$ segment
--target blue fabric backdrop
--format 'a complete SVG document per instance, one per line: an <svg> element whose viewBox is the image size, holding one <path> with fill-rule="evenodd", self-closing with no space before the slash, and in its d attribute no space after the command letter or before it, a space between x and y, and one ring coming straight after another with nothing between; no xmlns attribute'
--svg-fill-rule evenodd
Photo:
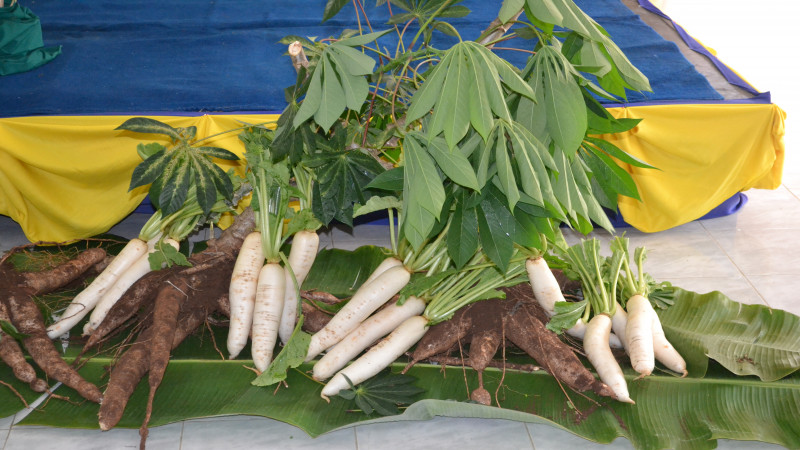
<svg viewBox="0 0 800 450"><path fill-rule="evenodd" d="M283 89L294 83L294 72L279 40L288 35L327 37L338 34L343 26L356 28L352 6L348 4L336 19L320 24L325 0L274 1L262 0L171 0L167 2L132 2L125 0L76 0L68 2L56 0L24 1L41 19L45 45L62 45L62 56L35 71L0 77L0 117L67 114L74 115L128 113L184 113L260 111L278 112L285 106ZM578 5L605 28L628 56L651 80L654 93L631 93L628 102L720 100L720 96L680 53L674 44L663 39L618 0L577 0ZM465 39L474 39L497 14L501 1L466 0L462 3L474 12L466 18L453 20ZM385 29L386 9L382 6L371 23L375 29ZM517 52L504 52L502 56L522 67L525 55ZM437 43L441 48L450 45L446 40Z"/></svg>

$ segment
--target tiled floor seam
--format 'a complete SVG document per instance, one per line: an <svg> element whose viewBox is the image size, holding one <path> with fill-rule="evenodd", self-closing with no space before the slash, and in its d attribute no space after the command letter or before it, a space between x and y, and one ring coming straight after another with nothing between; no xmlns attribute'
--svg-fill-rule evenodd
<svg viewBox="0 0 800 450"><path fill-rule="evenodd" d="M734 260L725 248L708 228L700 220L700 223L713 241L717 246L723 252L730 262L736 269L742 277L748 284L758 295L761 300L766 307L773 308L767 301L762 293Z"/></svg>

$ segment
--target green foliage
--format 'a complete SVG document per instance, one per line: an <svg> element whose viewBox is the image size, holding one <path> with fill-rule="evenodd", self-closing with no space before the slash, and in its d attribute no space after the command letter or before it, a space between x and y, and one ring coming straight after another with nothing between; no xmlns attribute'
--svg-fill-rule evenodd
<svg viewBox="0 0 800 450"><path fill-rule="evenodd" d="M396 415L400 413L398 406L408 405L413 402L414 398L425 390L411 384L417 380L409 375L395 374L385 371L356 386L345 376L350 388L341 391L337 394L344 399L354 401L355 405L366 415L370 415L374 412L382 416Z"/></svg>
<svg viewBox="0 0 800 450"><path fill-rule="evenodd" d="M165 267L171 267L174 265L187 266L191 266L191 265L186 256L177 249L172 246L161 241L156 244L156 250L148 255L148 262L149 260L151 270L159 270Z"/></svg>
<svg viewBox="0 0 800 450"><path fill-rule="evenodd" d="M269 386L285 380L290 369L297 368L304 362L312 336L302 331L303 318L301 315L289 340L270 364L267 369L251 382L255 386Z"/></svg>
<svg viewBox="0 0 800 450"><path fill-rule="evenodd" d="M227 175L213 162L213 158L228 160L239 160L238 156L222 148L206 146L197 146L193 144L196 132L196 127L176 128L157 120L141 117L136 117L127 120L115 129L148 134L161 134L171 138L171 147L166 147L159 143L139 144L137 150L143 161L133 171L129 190L142 186L151 185L149 190L151 201L156 208L162 210L163 216L167 216L176 212L183 206L189 195L190 187L193 187L194 198L204 214L209 214L218 197L230 201L234 194L233 184Z"/></svg>

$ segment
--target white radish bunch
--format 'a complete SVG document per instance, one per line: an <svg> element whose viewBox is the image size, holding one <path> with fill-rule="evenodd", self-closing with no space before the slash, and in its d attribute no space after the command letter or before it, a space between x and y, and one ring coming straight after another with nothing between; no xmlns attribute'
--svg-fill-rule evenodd
<svg viewBox="0 0 800 450"><path fill-rule="evenodd" d="M612 243L612 250L622 255L624 272L623 279L625 295L629 296L626 305L628 317L625 332L625 347L630 357L632 366L641 378L650 375L654 369L656 359L670 369L685 376L687 374L685 361L669 342L664 334L660 321L647 296L650 290L643 268L646 251L643 247L634 250L634 259L637 265L638 277L634 274L629 262L628 239L623 237L617 237Z"/></svg>
<svg viewBox="0 0 800 450"><path fill-rule="evenodd" d="M405 300L402 305L395 303L390 304L370 317L338 343L331 348L313 367L313 378L317 380L324 380L329 378L374 342L390 333L408 318L421 314L425 308L425 302L418 297L412 296Z"/></svg>
<svg viewBox="0 0 800 450"><path fill-rule="evenodd" d="M74 326L94 308L105 294L112 288L117 280L140 258L147 255L149 245L143 240L136 238L130 240L99 276L94 279L87 287L76 296L61 315L61 319L47 328L48 337L54 339L64 334Z"/></svg>
<svg viewBox="0 0 800 450"><path fill-rule="evenodd" d="M548 316L553 316L555 313L555 307L556 303L566 301L561 290L561 288L552 271L543 256L540 255L526 260L525 266L532 289L534 297L539 305L544 309ZM573 337L583 340L585 335L587 324L580 317L572 327L563 331ZM623 344L616 332L619 328L614 328L615 333L609 334L609 345L614 348L622 348Z"/></svg>
<svg viewBox="0 0 800 450"><path fill-rule="evenodd" d="M619 401L632 403L621 367L612 354L609 342L613 326L623 335L627 335L630 317L626 318L616 299L619 275L623 262L623 255L618 252L614 253L610 259L600 256L600 247L598 239L589 239L565 249L561 249L563 259L570 265L570 269L577 274L582 284L584 297L588 302L587 308L593 315L586 327L583 345L586 355L602 381L610 387Z"/></svg>
<svg viewBox="0 0 800 450"><path fill-rule="evenodd" d="M326 400L330 397L337 394L343 389L349 388L348 378L353 385L358 384L372 377L388 366L408 350L423 337L429 328L429 320L424 316L416 315L407 319L386 337L351 364L335 374L322 390L321 395Z"/></svg>
<svg viewBox="0 0 800 450"><path fill-rule="evenodd" d="M410 273L408 269L402 265L393 265L376 276L370 281L364 283L342 309L334 315L325 327L313 335L307 352L306 361L310 361L322 352L341 341L345 336L356 328L368 317L401 290L410 281Z"/></svg>
<svg viewBox="0 0 800 450"><path fill-rule="evenodd" d="M152 253L158 251L155 247L156 240L152 240L148 245L149 251L141 256L122 274L117 279L111 288L107 290L98 302L91 314L89 320L85 325L83 331L84 336L91 334L102 322L110 310L128 289L137 281L152 270L149 258ZM172 246L175 250L179 250L179 243L170 237L163 240L163 244Z"/></svg>

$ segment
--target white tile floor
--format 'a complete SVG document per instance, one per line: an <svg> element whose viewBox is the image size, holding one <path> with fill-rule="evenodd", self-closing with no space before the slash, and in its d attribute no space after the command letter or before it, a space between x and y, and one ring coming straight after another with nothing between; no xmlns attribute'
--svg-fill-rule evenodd
<svg viewBox="0 0 800 450"><path fill-rule="evenodd" d="M666 11L704 43L716 48L722 58L760 89L773 91L774 102L787 111L787 158L783 186L776 191L749 191L750 202L736 215L688 224L656 234L627 231L634 243L652 249L646 267L656 277L698 292L720 290L739 302L762 304L800 314L800 301L795 297L800 287L800 156L795 151L797 127L793 126L792 115L800 105L799 93L792 86L799 61L791 56L798 45L789 2L775 0L726 2L724 7L715 0L666 0ZM467 449L500 448L538 449L592 448L600 446L549 426L496 420L437 418L424 422L406 422L366 425L340 430L312 439L293 426L269 419L236 416L219 418L191 420L152 429L148 445L152 449L244 448L324 449L454 448ZM0 443L5 450L50 448L56 443L62 450L134 448L139 444L137 430L115 430L103 433L95 430L74 430L39 427L12 426L15 417L0 419ZM6 217L0 215L0 252L27 241L17 225ZM384 241L380 230L360 228L358 243L379 244ZM777 447L772 445L748 442L719 441L720 448L735 449ZM133 217L111 231L120 234L135 235L142 223ZM338 248L355 246L353 237L336 231L331 237ZM606 447L631 448L627 440L619 439Z"/></svg>

